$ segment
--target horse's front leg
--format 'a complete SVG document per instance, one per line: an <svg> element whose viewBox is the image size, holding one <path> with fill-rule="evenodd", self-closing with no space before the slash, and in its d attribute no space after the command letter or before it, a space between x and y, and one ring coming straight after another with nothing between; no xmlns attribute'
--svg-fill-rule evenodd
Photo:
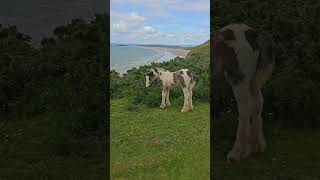
<svg viewBox="0 0 320 180"><path fill-rule="evenodd" d="M166 92L165 88L162 88L162 101L160 107L161 108L165 108L166 106L165 100L166 98Z"/></svg>
<svg viewBox="0 0 320 180"><path fill-rule="evenodd" d="M170 106L171 104L169 98L169 93L170 89L168 88L166 88L166 106Z"/></svg>
<svg viewBox="0 0 320 180"><path fill-rule="evenodd" d="M251 154L251 140L250 142L251 134L251 126L250 121L251 113L250 102L250 98L249 91L250 91L248 83L244 82L242 82L238 85L233 87L234 94L237 102L239 118L238 121L238 126L236 135L236 139L232 149L228 154L227 158L230 160L239 160L245 158Z"/></svg>

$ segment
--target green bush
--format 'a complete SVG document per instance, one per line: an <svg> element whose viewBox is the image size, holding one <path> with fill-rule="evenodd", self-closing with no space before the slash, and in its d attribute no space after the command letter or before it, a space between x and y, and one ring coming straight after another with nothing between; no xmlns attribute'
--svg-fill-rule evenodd
<svg viewBox="0 0 320 180"><path fill-rule="evenodd" d="M15 27L0 27L0 100L1 110L0 115L26 118L35 116L39 114L54 112L61 113L67 113L71 118L65 118L65 116L61 116L63 122L73 124L72 130L77 133L79 129L90 132L97 130L103 127L106 106L105 97L107 95L106 88L108 72L106 66L107 52L107 26L105 26L108 18L107 15L97 15L89 22L79 19L74 20L66 26L57 27L54 31L54 37L50 38L44 38L39 49L29 45L29 37L18 32Z"/></svg>

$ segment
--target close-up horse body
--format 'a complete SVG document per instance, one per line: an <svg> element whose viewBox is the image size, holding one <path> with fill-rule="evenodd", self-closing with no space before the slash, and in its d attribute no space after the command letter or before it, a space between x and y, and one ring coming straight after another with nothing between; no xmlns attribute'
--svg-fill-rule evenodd
<svg viewBox="0 0 320 180"><path fill-rule="evenodd" d="M145 75L146 83L146 87L150 87L156 80L160 80L161 81L162 97L160 108L164 108L170 106L171 104L169 98L169 93L170 89L174 87L179 86L182 88L184 95L184 102L183 107L180 112L187 112L191 110L193 110L192 95L192 90L196 83L196 81L195 76L193 72L187 69L181 69L177 71L173 72L172 72L158 68L154 69L150 69Z"/></svg>
<svg viewBox="0 0 320 180"><path fill-rule="evenodd" d="M214 32L213 46L211 47L213 51L212 60L213 66L212 77L217 80L221 80L225 79L231 86L237 103L238 113L238 125L235 142L232 149L228 154L227 158L231 160L238 160L246 157L253 153L265 151L266 144L263 132L263 124L261 115L263 107L263 97L261 91L261 89L265 82L270 78L275 61L274 58L273 41L271 35L265 32L259 32L245 24L230 24Z"/></svg>

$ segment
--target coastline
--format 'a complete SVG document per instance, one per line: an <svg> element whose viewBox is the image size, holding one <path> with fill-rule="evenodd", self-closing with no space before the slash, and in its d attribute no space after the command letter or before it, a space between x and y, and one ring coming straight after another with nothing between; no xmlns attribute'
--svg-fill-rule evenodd
<svg viewBox="0 0 320 180"><path fill-rule="evenodd" d="M191 50L180 49L174 48L170 48L158 47L154 47L139 45L136 46L138 47L148 49L152 49L157 51L160 52L166 52L166 51L177 56L182 57L186 57L187 55Z"/></svg>
<svg viewBox="0 0 320 180"><path fill-rule="evenodd" d="M147 65L153 62L157 63L162 62L164 62L173 59L178 56L183 58L188 54L190 50L166 47L159 47L155 46L153 47L141 45L135 45L131 47L134 47L139 48L153 50L151 51L156 51L156 54L152 56L144 58L134 59L131 60L125 63L118 62L114 63L113 64L111 59L110 66L111 70L115 70L121 74L128 72L126 71L135 67L139 67L145 65Z"/></svg>

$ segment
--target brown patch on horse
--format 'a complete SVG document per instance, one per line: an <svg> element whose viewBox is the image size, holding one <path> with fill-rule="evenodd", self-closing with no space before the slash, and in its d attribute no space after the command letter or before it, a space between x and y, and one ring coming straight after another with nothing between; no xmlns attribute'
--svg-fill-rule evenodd
<svg viewBox="0 0 320 180"><path fill-rule="evenodd" d="M258 61L257 65L257 69L262 69L267 66L275 62L273 43L272 36L269 34L265 32L261 32L258 37L257 42L258 43L260 48L260 52Z"/></svg>
<svg viewBox="0 0 320 180"><path fill-rule="evenodd" d="M254 51L259 49L259 44L257 43L257 39L258 35L257 32L251 29L250 29L246 31L245 32L245 36L251 47Z"/></svg>
<svg viewBox="0 0 320 180"><path fill-rule="evenodd" d="M235 36L233 31L229 29L227 29L225 30L221 32L220 32L224 39L225 40L235 40Z"/></svg>
<svg viewBox="0 0 320 180"><path fill-rule="evenodd" d="M193 72L189 70L188 69L187 73L191 80L191 83L195 82L195 76Z"/></svg>
<svg viewBox="0 0 320 180"><path fill-rule="evenodd" d="M185 88L186 86L184 79L181 75L178 75L179 83L181 87Z"/></svg>
<svg viewBox="0 0 320 180"><path fill-rule="evenodd" d="M183 71L181 71L173 73L174 83L181 86L182 87L186 87L186 86L183 76L182 77Z"/></svg>
<svg viewBox="0 0 320 180"><path fill-rule="evenodd" d="M243 73L240 70L238 62L237 56L234 49L232 47L228 47L226 43L221 41L216 43L215 44L213 51L214 52L213 57L215 67L213 72L217 78L218 79L224 79L224 71L226 72L231 82L235 84L241 81L244 77Z"/></svg>
<svg viewBox="0 0 320 180"><path fill-rule="evenodd" d="M154 74L152 70L148 71L145 75L147 75L151 84L153 84L156 79L156 75Z"/></svg>

